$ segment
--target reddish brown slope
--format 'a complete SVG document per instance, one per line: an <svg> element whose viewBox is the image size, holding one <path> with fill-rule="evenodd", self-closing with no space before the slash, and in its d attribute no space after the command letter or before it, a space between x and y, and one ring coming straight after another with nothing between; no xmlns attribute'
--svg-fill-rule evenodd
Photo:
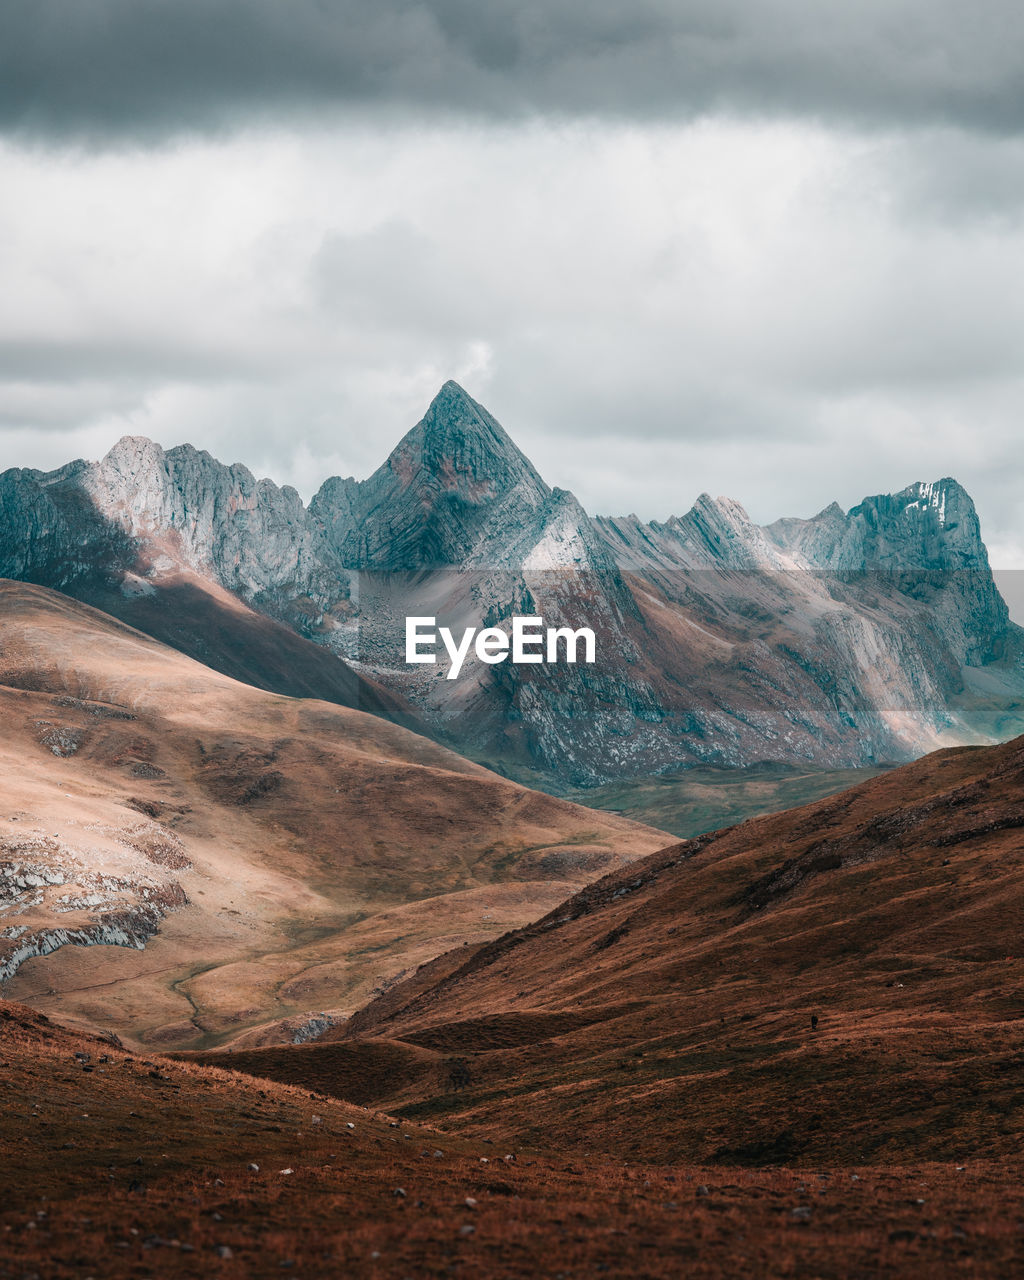
<svg viewBox="0 0 1024 1280"><path fill-rule="evenodd" d="M807 1174L642 1166L501 1147L445 1135L272 1082L125 1053L108 1043L66 1033L22 1006L0 1004L0 1278L105 1277L275 1277L283 1275L383 1278L453 1274L475 1280L605 1275L626 1278L885 1275L932 1280L938 1275L1007 1276L1019 1269L1018 1166L822 1169Z"/></svg>
<svg viewBox="0 0 1024 1280"><path fill-rule="evenodd" d="M1001 747L946 750L831 799L669 848L586 889L537 923L473 952L445 957L369 1006L351 1022L338 1092L351 1090L360 1053L374 1054L378 1036L407 1049L408 1069L389 1079L366 1074L362 1096L470 1133L608 1151L630 1158L775 1163L1002 1156L1019 1150L1024 1118L1024 738ZM316 1048L302 1057L246 1061L245 1067L292 1079L312 1078ZM332 1078L326 1065L315 1077L326 1089Z"/></svg>

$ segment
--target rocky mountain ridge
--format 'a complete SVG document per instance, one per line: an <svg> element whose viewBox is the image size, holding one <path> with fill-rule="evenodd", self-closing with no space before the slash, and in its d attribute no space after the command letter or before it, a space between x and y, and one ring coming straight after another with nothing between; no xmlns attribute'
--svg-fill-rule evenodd
<svg viewBox="0 0 1024 1280"><path fill-rule="evenodd" d="M297 494L186 445L168 451L135 436L121 440L100 463L75 462L55 472L10 471L0 476L0 575L43 583L89 600L224 670L254 642L253 616L272 619L306 642L312 687L386 715L417 718L443 740L509 770L536 770L554 782L588 783L694 763L731 765L796 760L841 767L912 756L944 742L986 740L997 703L1013 718L1024 699L1020 637L993 582L974 504L951 478L869 498L845 514L835 503L812 518L757 526L737 501L701 495L687 513L664 522L588 516L571 493L549 487L495 419L451 381L371 478L329 478L306 509ZM404 663L403 617L423 613L455 626L496 625L518 613L596 630L600 657L592 668L489 666L471 659L455 684L445 680L447 664L411 669ZM172 636L163 621L172 610L180 623L182 582L193 591L218 594L217 620ZM347 693L331 687L311 645L328 650L348 677ZM245 636L228 642L239 622L237 602L250 611ZM264 688L282 678L261 664Z"/></svg>

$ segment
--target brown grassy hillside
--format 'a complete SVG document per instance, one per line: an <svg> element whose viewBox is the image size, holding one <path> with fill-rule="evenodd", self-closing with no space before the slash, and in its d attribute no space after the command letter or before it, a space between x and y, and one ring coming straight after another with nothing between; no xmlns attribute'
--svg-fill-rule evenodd
<svg viewBox="0 0 1024 1280"><path fill-rule="evenodd" d="M1002 747L946 750L824 801L677 845L595 883L536 923L472 951L447 955L381 997L351 1020L343 1042L285 1057L268 1053L245 1058L246 1070L317 1085L477 1136L611 1152L622 1158L744 1165L1012 1157L1018 1152L1024 1117L1024 738ZM386 1047L402 1069L360 1071Z"/></svg>
<svg viewBox="0 0 1024 1280"><path fill-rule="evenodd" d="M350 1009L398 973L464 941L476 942L541 915L581 884L665 843L665 834L527 790L390 723L348 708L265 693L212 671L103 614L41 587L0 582L0 966L29 949L44 950L65 934L80 940L112 938L137 946L68 946L22 963L6 993L46 1010L155 1045L209 1044L271 1019Z"/></svg>

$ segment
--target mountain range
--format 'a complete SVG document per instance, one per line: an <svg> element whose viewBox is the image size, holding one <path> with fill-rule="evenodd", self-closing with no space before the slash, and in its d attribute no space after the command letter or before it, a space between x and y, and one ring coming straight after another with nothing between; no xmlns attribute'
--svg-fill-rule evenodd
<svg viewBox="0 0 1024 1280"><path fill-rule="evenodd" d="M571 493L548 486L492 415L449 381L422 418L367 481L331 477L306 507L297 494L186 445L168 450L140 437L125 437L98 463L75 461L51 473L15 469L0 476L0 576L51 586L102 609L216 669L268 690L356 706L433 736L467 755L555 790L696 765L734 767L769 761L839 769L908 759L943 744L1003 739L1024 726L1024 638L994 586L974 504L955 479L913 484L897 494L870 497L846 513L833 503L813 518L756 526L736 501L702 495L687 513L663 523L588 515ZM592 667L487 665L471 658L457 681L446 681L447 663L411 668L404 663L402 620L426 614L454 627L497 625L519 613L596 631L598 660Z"/></svg>
<svg viewBox="0 0 1024 1280"><path fill-rule="evenodd" d="M420 422L369 480L329 479L312 502L193 450L124 439L100 462L0 475L0 987L0 1274L191 1275L349 1274L584 1275L1011 1275L1019 1255L1022 853L1024 741L943 747L896 769L878 767L938 744L1007 737L1022 714L1021 638L994 586L972 501L953 479L758 528L735 502L703 496L679 519L595 518L545 482L486 411L448 383ZM402 662L403 618L415 613L454 626L498 625L519 614L596 630L599 662L564 666L468 663L462 676ZM572 787L616 809L684 814L691 840L551 793ZM850 790L736 823L781 780L791 800L834 789L839 766Z"/></svg>

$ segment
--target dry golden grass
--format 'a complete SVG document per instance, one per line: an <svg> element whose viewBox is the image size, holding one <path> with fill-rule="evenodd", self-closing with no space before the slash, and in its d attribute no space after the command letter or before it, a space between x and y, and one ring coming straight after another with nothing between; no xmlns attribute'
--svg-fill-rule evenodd
<svg viewBox="0 0 1024 1280"><path fill-rule="evenodd" d="M0 767L5 781L0 809L0 864L27 840L45 843L55 861L74 857L90 872L124 871L124 857L136 858L135 878L159 876L187 896L188 905L167 915L143 952L113 947L68 947L24 964L7 993L84 1026L109 1028L153 1047L217 1044L275 1019L356 1008L379 984L453 946L480 941L541 915L583 883L665 843L665 834L527 790L393 724L340 706L265 693L212 671L102 614L41 587L0 582ZM18 922L35 930L89 924L96 911L64 911L56 888ZM126 832L146 828L146 850Z"/></svg>

